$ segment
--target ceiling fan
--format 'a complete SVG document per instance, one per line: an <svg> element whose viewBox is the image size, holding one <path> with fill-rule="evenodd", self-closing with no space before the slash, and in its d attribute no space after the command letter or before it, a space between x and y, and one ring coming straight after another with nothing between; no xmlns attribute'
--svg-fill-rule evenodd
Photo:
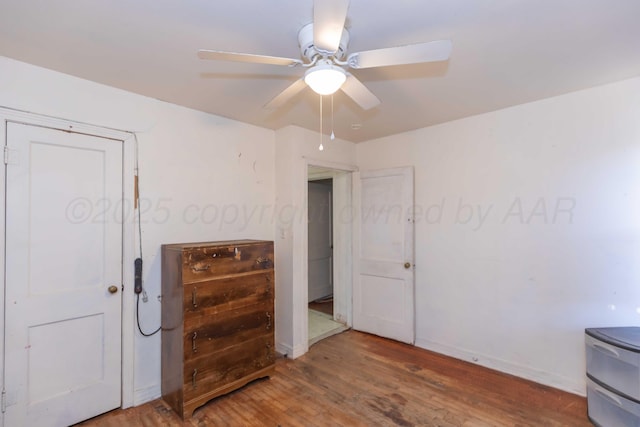
<svg viewBox="0 0 640 427"><path fill-rule="evenodd" d="M223 60L307 68L304 76L288 87L264 106L267 108L279 108L307 86L321 95L329 95L341 89L363 109L368 110L380 104L380 100L346 68L357 69L441 61L448 60L453 45L449 39L352 53L347 55L349 33L344 27L350 0L314 0L313 22L303 27L298 34L298 40L303 60L288 58L213 50L198 50L198 56L202 59Z"/></svg>

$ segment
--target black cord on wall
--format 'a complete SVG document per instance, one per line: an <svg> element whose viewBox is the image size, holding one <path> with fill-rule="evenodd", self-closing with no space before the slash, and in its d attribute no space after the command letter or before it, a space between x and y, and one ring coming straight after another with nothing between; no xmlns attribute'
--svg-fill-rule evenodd
<svg viewBox="0 0 640 427"><path fill-rule="evenodd" d="M135 202L137 205L139 244L139 259L143 260L142 240L141 211L139 181L139 163L138 161L139 153L137 136L134 132L135 148L135 169L134 194ZM159 326L157 329L150 333L145 333L142 329L140 322L139 310L140 292L136 292L136 321L138 329L141 335L145 337L150 337L157 333L161 330L162 326ZM140 271L140 281L142 276L142 271ZM146 292L142 288L141 292Z"/></svg>
<svg viewBox="0 0 640 427"><path fill-rule="evenodd" d="M136 316L137 326L140 333L142 335L145 337L148 337L152 336L161 330L161 326L160 326L154 331L150 333L145 333L142 329L140 324L139 313L139 306L140 294L135 294L137 295L136 306Z"/></svg>

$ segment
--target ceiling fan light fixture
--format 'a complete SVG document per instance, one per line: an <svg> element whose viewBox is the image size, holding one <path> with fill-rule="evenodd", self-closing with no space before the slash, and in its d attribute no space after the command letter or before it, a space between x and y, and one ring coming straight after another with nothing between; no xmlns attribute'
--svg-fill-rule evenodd
<svg viewBox="0 0 640 427"><path fill-rule="evenodd" d="M305 74L304 81L313 91L321 95L329 95L335 93L344 83L347 77L346 72L340 67L333 65L328 60L324 60L317 65L309 69Z"/></svg>

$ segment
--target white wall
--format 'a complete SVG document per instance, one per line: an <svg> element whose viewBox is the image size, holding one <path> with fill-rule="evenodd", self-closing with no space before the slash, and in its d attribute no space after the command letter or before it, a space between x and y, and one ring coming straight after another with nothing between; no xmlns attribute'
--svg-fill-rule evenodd
<svg viewBox="0 0 640 427"><path fill-rule="evenodd" d="M320 140L319 134L296 126L288 126L276 131L276 203L277 207L275 253L276 259L276 348L280 352L294 358L304 354L308 348L307 335L307 283L306 279L307 261L303 255L307 249L306 223L307 219L307 164L339 168L355 164L355 144L338 139L331 141L325 135L324 140L324 151L318 151Z"/></svg>
<svg viewBox="0 0 640 427"><path fill-rule="evenodd" d="M585 394L584 327L640 325L640 78L629 80L364 143L357 146L358 162L361 170L410 165L415 167L417 217L416 230L416 277L417 345L580 394Z"/></svg>
<svg viewBox="0 0 640 427"><path fill-rule="evenodd" d="M160 245L166 243L244 238L274 239L275 157L275 132L184 108L0 57L0 106L21 109L83 122L137 132L140 146L140 182L143 235L144 267L144 285L149 296L149 302L141 305L141 322L147 333L160 325ZM160 396L160 333L146 339L135 332L134 399L136 404ZM129 289L124 297L134 299L134 293ZM59 250L64 250L64 242L60 242ZM123 328L135 328L132 323Z"/></svg>

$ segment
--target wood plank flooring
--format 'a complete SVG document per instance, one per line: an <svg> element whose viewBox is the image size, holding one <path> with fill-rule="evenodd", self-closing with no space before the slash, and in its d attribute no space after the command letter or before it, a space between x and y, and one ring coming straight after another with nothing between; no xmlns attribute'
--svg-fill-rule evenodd
<svg viewBox="0 0 640 427"><path fill-rule="evenodd" d="M192 418L183 422L159 399L136 408L115 411L80 424L84 426L273 426L437 426L441 427L478 426L592 426L587 418L586 399L581 397L417 348L363 333L348 331L324 340L311 347L307 354L295 360L280 358L276 364L276 374L270 379L259 380L233 393L216 399L195 411Z"/></svg>

